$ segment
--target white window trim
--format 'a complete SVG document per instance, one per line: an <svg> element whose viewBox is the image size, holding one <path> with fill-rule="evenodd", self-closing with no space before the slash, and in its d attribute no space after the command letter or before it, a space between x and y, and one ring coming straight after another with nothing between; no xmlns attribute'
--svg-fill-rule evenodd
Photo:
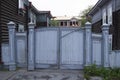
<svg viewBox="0 0 120 80"><path fill-rule="evenodd" d="M34 23L36 26L36 16L31 10L30 15L30 22Z"/></svg>
<svg viewBox="0 0 120 80"><path fill-rule="evenodd" d="M18 26L18 32L24 32L24 25L20 24Z"/></svg>
<svg viewBox="0 0 120 80"><path fill-rule="evenodd" d="M24 1L23 0L19 0L18 6L19 4L19 9L24 9Z"/></svg>
<svg viewBox="0 0 120 80"><path fill-rule="evenodd" d="M105 8L102 10L102 24L106 24L107 22L107 17L106 19L107 13L107 12Z"/></svg>
<svg viewBox="0 0 120 80"><path fill-rule="evenodd" d="M108 18L108 24L112 24L112 4L110 4L111 5L108 5L107 11L108 13L107 12Z"/></svg>

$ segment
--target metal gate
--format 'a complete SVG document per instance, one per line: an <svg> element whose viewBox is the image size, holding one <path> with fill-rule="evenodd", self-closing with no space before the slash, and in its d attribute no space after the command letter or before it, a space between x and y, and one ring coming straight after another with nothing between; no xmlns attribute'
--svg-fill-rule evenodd
<svg viewBox="0 0 120 80"><path fill-rule="evenodd" d="M52 68L69 69L82 69L83 67L84 59L83 61L84 54L83 56L84 44L83 46L84 42L84 30L81 28L39 28L41 29L36 29L35 32L35 67L38 68Z"/></svg>

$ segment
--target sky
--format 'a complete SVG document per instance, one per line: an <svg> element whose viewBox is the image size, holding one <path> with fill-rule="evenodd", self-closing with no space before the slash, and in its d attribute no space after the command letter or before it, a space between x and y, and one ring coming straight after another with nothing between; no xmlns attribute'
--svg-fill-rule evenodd
<svg viewBox="0 0 120 80"><path fill-rule="evenodd" d="M38 10L43 11L51 11L51 14L54 16L66 16L64 15L69 16L78 16L80 13L82 11L87 8L87 7L91 5L95 5L98 0L29 0L31 3L32 1L32 3Z"/></svg>

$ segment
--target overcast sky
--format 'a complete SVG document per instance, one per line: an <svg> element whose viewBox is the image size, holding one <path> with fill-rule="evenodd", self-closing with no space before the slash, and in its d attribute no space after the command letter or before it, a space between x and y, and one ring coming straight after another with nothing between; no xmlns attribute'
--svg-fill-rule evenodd
<svg viewBox="0 0 120 80"><path fill-rule="evenodd" d="M28 0L31 1L34 6L39 10L42 11L42 10L46 11L44 10L51 11L52 15L55 16L65 16L63 15L72 16L78 16L80 12L81 11L85 9L89 6L91 5L95 5L98 0Z"/></svg>

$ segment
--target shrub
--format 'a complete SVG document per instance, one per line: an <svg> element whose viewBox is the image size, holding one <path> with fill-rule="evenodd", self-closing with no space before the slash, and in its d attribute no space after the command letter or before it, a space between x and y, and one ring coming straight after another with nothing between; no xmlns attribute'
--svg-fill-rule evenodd
<svg viewBox="0 0 120 80"><path fill-rule="evenodd" d="M103 78L105 80L120 80L120 69L118 68L111 69L111 68L98 67L94 64L90 65L92 66L88 66L84 68L84 77L88 80L90 79L90 76L99 76Z"/></svg>

